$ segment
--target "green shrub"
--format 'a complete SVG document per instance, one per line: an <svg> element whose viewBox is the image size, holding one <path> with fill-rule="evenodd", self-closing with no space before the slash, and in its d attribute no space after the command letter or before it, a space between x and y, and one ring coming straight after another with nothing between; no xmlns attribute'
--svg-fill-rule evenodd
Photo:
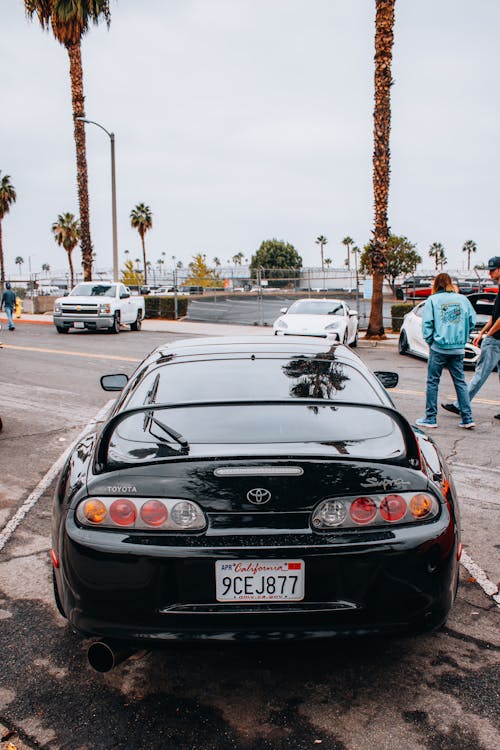
<svg viewBox="0 0 500 750"><path fill-rule="evenodd" d="M145 296L145 318L160 318L175 319L174 306L174 296ZM188 307L188 298L185 296L177 296L177 302L178 318L184 317L187 313Z"/></svg>
<svg viewBox="0 0 500 750"><path fill-rule="evenodd" d="M392 331L396 332L400 331L404 316L413 309L414 305L411 303L402 303L398 304L391 305Z"/></svg>

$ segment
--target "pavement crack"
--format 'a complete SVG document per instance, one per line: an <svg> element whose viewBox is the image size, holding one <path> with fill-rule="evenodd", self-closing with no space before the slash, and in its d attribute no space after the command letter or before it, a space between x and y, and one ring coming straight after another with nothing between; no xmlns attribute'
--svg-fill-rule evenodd
<svg viewBox="0 0 500 750"><path fill-rule="evenodd" d="M0 441L12 440L13 436L17 439L21 438L46 437L53 436L59 434L67 434L67 432L73 429L81 429L82 424L77 425L66 425L63 427L50 430L30 433L25 433L14 436L12 435L5 435L0 437Z"/></svg>
<svg viewBox="0 0 500 750"><path fill-rule="evenodd" d="M470 643L476 645L479 649L487 650L500 651L500 646L497 646L491 642L468 635L462 633L445 626L440 631L451 637L466 643Z"/></svg>

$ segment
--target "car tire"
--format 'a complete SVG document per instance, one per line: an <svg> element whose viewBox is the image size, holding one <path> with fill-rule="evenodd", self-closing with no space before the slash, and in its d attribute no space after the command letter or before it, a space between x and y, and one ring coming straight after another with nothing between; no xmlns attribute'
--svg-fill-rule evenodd
<svg viewBox="0 0 500 750"><path fill-rule="evenodd" d="M109 333L114 334L119 334L120 330L120 317L119 313L115 313L113 320L113 324L111 328L108 329Z"/></svg>
<svg viewBox="0 0 500 750"><path fill-rule="evenodd" d="M134 331L140 331L142 326L142 310L138 310L137 317L135 322L131 323L131 330Z"/></svg>
<svg viewBox="0 0 500 750"><path fill-rule="evenodd" d="M54 571L52 568L52 577L53 591L56 607L61 616L66 619L66 615L64 611L58 590Z"/></svg>
<svg viewBox="0 0 500 750"><path fill-rule="evenodd" d="M399 354L404 355L407 353L409 348L406 333L403 331L401 331L398 343L398 348Z"/></svg>
<svg viewBox="0 0 500 750"><path fill-rule="evenodd" d="M349 346L348 339L348 330L346 326L342 341L343 345L348 346Z"/></svg>
<svg viewBox="0 0 500 750"><path fill-rule="evenodd" d="M69 331L69 327L61 326L56 326L56 329L59 334L67 334Z"/></svg>
<svg viewBox="0 0 500 750"><path fill-rule="evenodd" d="M351 348L356 348L358 343L358 330L357 328L353 342L350 344Z"/></svg>

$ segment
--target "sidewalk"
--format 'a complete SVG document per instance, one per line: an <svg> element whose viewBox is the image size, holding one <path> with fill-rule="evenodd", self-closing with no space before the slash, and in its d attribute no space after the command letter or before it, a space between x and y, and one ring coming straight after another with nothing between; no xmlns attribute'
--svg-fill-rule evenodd
<svg viewBox="0 0 500 750"><path fill-rule="evenodd" d="M210 323L187 320L151 319L144 319L142 329L149 332L161 332L179 335L222 336L245 336L272 335L272 326L265 326ZM23 314L21 318L14 320L16 326L24 324L36 324L53 326L52 314ZM398 334L386 333L387 340L391 342L398 340ZM0 321L5 332L7 319L4 313L0 313ZM359 346L371 344L375 342L363 342L363 331L360 331Z"/></svg>

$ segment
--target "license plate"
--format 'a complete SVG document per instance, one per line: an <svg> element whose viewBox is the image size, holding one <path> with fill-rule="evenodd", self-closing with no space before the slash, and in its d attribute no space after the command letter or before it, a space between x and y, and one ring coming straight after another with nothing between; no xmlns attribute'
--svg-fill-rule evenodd
<svg viewBox="0 0 500 750"><path fill-rule="evenodd" d="M74 327L77 328L83 329L85 326L84 322L78 321L74 323Z"/></svg>
<svg viewBox="0 0 500 750"><path fill-rule="evenodd" d="M237 602L260 601L266 602L279 601L301 601L304 597L304 573L305 565L303 560L219 560L215 562L216 584L216 599L220 602Z"/></svg>

